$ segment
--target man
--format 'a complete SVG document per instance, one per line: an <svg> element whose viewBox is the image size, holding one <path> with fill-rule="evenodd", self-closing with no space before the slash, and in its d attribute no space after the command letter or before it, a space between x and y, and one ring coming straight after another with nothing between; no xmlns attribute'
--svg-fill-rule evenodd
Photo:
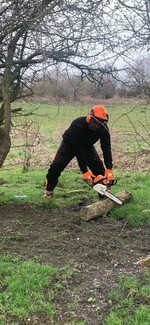
<svg viewBox="0 0 150 325"><path fill-rule="evenodd" d="M56 186L58 182L58 179L61 173L71 160L76 157L78 164L83 175L83 179L87 184L92 185L98 182L109 184L114 181L114 175L112 169L112 162L111 143L109 130L107 125L108 121L108 115L105 109L102 105L96 105L91 111L87 117L80 117L74 120L71 124L69 128L64 132L62 141L54 159L48 170L46 177L46 191L44 195L47 198L51 198L53 195L53 191ZM94 146L94 144L100 139L100 143L103 154L104 164L100 158Z"/></svg>

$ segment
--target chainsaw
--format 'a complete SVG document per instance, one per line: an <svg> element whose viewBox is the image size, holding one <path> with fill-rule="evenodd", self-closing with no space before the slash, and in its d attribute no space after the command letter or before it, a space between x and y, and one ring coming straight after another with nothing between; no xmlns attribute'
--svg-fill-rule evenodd
<svg viewBox="0 0 150 325"><path fill-rule="evenodd" d="M122 202L122 201L115 196L111 194L108 190L108 187L102 183L100 182L96 184L93 187L93 189L99 193L100 194L107 197L111 200L120 205L124 204ZM111 183L109 184L111 185L115 185L116 183L116 181L115 181Z"/></svg>

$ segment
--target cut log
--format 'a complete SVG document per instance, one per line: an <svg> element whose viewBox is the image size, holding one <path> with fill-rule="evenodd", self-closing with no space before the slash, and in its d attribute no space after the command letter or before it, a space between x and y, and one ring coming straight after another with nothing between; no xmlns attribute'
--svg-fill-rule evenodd
<svg viewBox="0 0 150 325"><path fill-rule="evenodd" d="M97 217L103 216L107 214L111 209L119 205L116 203L107 198L108 199L102 200L104 201L99 201L90 205L82 207L79 212L80 217L85 221L88 221ZM128 191L126 189L114 195L124 203L128 201L132 198L132 194Z"/></svg>
<svg viewBox="0 0 150 325"><path fill-rule="evenodd" d="M142 268L150 267L150 255L136 262L135 264L140 266Z"/></svg>

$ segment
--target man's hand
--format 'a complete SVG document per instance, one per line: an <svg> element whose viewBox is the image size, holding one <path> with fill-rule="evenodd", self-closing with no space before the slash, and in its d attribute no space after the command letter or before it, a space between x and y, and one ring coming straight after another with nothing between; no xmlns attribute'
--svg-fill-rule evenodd
<svg viewBox="0 0 150 325"><path fill-rule="evenodd" d="M93 181L95 177L95 175L93 175L93 173L89 171L85 173L83 173L83 178L86 183L91 186L93 185Z"/></svg>
<svg viewBox="0 0 150 325"><path fill-rule="evenodd" d="M106 169L104 177L106 177L109 182L114 181L114 175L112 169Z"/></svg>

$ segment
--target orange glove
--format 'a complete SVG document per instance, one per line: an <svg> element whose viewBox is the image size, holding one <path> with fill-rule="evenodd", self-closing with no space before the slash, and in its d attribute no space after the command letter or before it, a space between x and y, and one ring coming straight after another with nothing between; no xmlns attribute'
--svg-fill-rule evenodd
<svg viewBox="0 0 150 325"><path fill-rule="evenodd" d="M93 173L89 171L85 173L83 173L83 178L86 183L91 186L93 183L93 181L95 177L95 175L93 175Z"/></svg>
<svg viewBox="0 0 150 325"><path fill-rule="evenodd" d="M106 169L104 177L106 177L108 181L114 181L114 175L112 169Z"/></svg>

